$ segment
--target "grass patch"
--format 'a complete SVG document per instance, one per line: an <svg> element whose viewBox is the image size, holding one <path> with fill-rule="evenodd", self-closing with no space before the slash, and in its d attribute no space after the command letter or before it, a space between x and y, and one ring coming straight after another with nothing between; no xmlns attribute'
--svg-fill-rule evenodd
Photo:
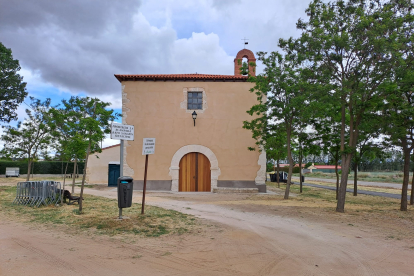
<svg viewBox="0 0 414 276"><path fill-rule="evenodd" d="M184 214L173 210L168 210L153 206L146 206L145 211L145 215L141 215L141 204L133 203L132 207L123 209L123 215L131 219L120 220L116 220L118 213L118 206L116 200L84 194L83 213L79 214L77 205L47 206L43 206L38 208L12 204L15 197L16 188L9 186L0 186L0 210L3 215L17 217L26 221L38 223L45 225L66 225L71 229L92 231L98 234L103 234L112 236L122 234L131 234L149 237L158 237L164 235L190 233L198 227L198 222L193 216Z"/></svg>

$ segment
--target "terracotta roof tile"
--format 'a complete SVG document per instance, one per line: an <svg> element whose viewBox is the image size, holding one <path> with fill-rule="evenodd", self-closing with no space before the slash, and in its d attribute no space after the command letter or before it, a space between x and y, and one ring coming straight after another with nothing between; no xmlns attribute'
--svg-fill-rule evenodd
<svg viewBox="0 0 414 276"><path fill-rule="evenodd" d="M316 167L318 169L335 169L335 165L314 165L314 167ZM338 165L338 169L341 169L341 166Z"/></svg>
<svg viewBox="0 0 414 276"><path fill-rule="evenodd" d="M111 148L120 146L120 144L116 144L114 145L102 148L102 150L105 150Z"/></svg>
<svg viewBox="0 0 414 276"><path fill-rule="evenodd" d="M248 80L248 76L221 75L199 74L151 74L129 75L120 75L116 74L114 75L120 82L125 81L240 81L244 82Z"/></svg>

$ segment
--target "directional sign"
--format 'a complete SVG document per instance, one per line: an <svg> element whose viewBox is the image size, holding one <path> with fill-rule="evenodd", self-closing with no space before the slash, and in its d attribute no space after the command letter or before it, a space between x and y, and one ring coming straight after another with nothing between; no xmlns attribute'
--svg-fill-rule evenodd
<svg viewBox="0 0 414 276"><path fill-rule="evenodd" d="M155 152L155 138L144 138L143 140L143 144L142 155L147 155L156 153Z"/></svg>
<svg viewBox="0 0 414 276"><path fill-rule="evenodd" d="M111 139L124 140L134 140L134 126L132 125L127 125L115 123L112 123L111 126L111 133L110 137Z"/></svg>

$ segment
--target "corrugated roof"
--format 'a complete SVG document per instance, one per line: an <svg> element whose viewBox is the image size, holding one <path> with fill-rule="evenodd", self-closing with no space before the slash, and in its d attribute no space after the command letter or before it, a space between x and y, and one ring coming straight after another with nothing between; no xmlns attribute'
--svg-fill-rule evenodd
<svg viewBox="0 0 414 276"><path fill-rule="evenodd" d="M200 74L151 74L129 75L124 75L116 74L114 75L120 82L125 81L239 81L246 82L249 76L220 75Z"/></svg>

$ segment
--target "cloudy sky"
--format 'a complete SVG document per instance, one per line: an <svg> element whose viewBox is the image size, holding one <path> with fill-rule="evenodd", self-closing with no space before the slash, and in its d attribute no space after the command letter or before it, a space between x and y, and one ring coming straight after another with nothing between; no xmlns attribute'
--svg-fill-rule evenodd
<svg viewBox="0 0 414 276"><path fill-rule="evenodd" d="M297 37L299 33L296 29L295 24L299 18L306 18L305 10L310 0L150 0L124 0L120 1L108 0L93 1L89 0L0 0L0 42L12 50L14 58L19 60L29 95L41 99L52 98L52 104L58 104L61 99L76 95L97 97L104 101L113 103L112 107L119 112L121 105L120 83L115 79L114 74L169 74L180 73L233 74L233 60L238 51L244 47L243 38L249 39L247 48L255 53L259 51L276 51L279 38ZM19 119L23 119L24 110L27 106L23 104L19 109ZM104 146L118 142L106 140ZM259 64L258 71L262 70Z"/></svg>

